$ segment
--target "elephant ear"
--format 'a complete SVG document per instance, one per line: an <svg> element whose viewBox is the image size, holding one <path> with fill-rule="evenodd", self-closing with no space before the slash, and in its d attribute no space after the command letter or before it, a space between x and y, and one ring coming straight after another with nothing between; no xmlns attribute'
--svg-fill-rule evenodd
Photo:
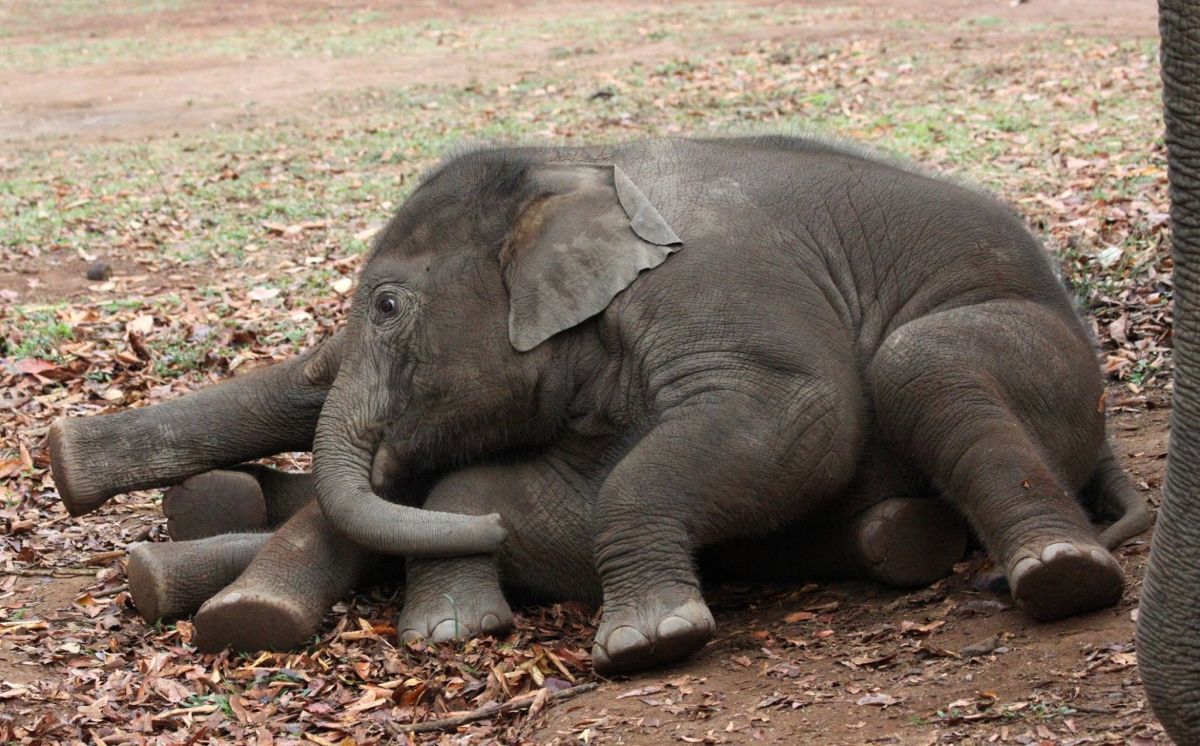
<svg viewBox="0 0 1200 746"><path fill-rule="evenodd" d="M680 248L682 242L651 203L620 168L612 165L574 164L539 167L532 176L539 191L517 221L500 256L510 306L509 333L512 345L521 352L531 350L547 339L598 314L644 270L655 267Z"/></svg>

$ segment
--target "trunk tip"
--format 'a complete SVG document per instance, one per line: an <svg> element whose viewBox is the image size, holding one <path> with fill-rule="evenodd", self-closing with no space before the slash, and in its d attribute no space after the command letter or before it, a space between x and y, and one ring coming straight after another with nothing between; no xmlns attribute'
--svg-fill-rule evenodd
<svg viewBox="0 0 1200 746"><path fill-rule="evenodd" d="M490 553L497 552L507 539L507 531L502 522L500 514L494 513L479 517L482 530L482 539L491 546L487 551Z"/></svg>

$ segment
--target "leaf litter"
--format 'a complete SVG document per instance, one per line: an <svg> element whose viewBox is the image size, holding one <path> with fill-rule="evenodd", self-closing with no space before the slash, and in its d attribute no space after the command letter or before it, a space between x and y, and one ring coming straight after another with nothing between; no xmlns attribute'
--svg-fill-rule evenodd
<svg viewBox="0 0 1200 746"><path fill-rule="evenodd" d="M43 439L52 420L151 405L259 365L282 360L328 335L343 320L362 251L420 171L462 133L479 132L568 141L806 123L906 154L937 170L983 182L1012 203L1053 251L1094 328L1117 411L1153 405L1170 377L1171 268L1164 154L1153 117L1159 93L1153 48L1147 44L1016 35L1006 51L968 33L943 50L881 36L850 34L821 45L772 40L730 44L703 56L664 56L655 64L475 85L451 92L431 86L336 94L323 104L361 107L356 117L269 123L267 134L192 136L140 146L95 146L92 151L30 145L24 162L0 159L0 172L19 185L0 201L0 262L22 270L0 284L0 673L0 739L18 743L385 742L389 739L510 743L530 739L530 720L550 718L550 740L615 743L624 734L677 732L680 743L723 743L769 733L774 715L795 712L817 728L822 708L876 710L903 721L870 742L928 741L952 743L1149 743L1163 740L1138 690L1131 634L1039 667L1021 698L984 689L931 702L932 683L974 680L1022 653L1022 637L1007 638L1015 610L968 587L967 578L878 603L811 585L791 592L721 588L709 596L722 628L700 660L721 676L670 673L600 690L603 705L576 715L553 708L552 695L595 681L588 654L597 612L570 604L524 611L511 635L446 645L398 644L391 623L404 597L388 585L365 589L332 608L318 636L301 651L246 656L197 654L189 621L146 626L134 613L124 575L124 552L132 542L166 540L157 494L123 495L81 522L68 517L57 500ZM80 289L54 290L55 267L87 267L101 257L113 267ZM402 733L396 729L482 710L486 716L437 733ZM679 18L651 15L641 39L672 31ZM282 454L269 462L291 471L308 466L305 454ZM745 680L752 702L715 687ZM959 639L958 625L992 624L972 639ZM843 736L874 728L851 720ZM38 603L69 587L69 599ZM1028 116L1006 118L1018 101Z"/></svg>

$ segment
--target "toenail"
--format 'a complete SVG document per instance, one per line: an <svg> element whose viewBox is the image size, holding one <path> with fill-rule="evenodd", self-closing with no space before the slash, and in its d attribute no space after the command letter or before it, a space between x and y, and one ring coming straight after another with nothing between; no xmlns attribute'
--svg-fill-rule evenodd
<svg viewBox="0 0 1200 746"><path fill-rule="evenodd" d="M1063 542L1059 542L1046 546L1042 553L1042 560L1048 563L1061 556L1079 556L1083 553L1074 544Z"/></svg>
<svg viewBox="0 0 1200 746"><path fill-rule="evenodd" d="M430 639L436 642L441 642L454 639L457 635L458 629L458 625L456 621L452 619L447 619L435 626L430 635Z"/></svg>
<svg viewBox="0 0 1200 746"><path fill-rule="evenodd" d="M631 649L648 643L647 638L640 632L634 628L629 626L622 626L615 629L609 634L605 647L610 653Z"/></svg>
<svg viewBox="0 0 1200 746"><path fill-rule="evenodd" d="M606 667L611 665L611 660L605 648L596 641L593 645L591 654L593 665L598 671Z"/></svg>
<svg viewBox="0 0 1200 746"><path fill-rule="evenodd" d="M858 544L864 559L871 564L876 565L884 563L887 559L890 547L890 537L883 520L876 519L868 522L864 525L860 533Z"/></svg>
<svg viewBox="0 0 1200 746"><path fill-rule="evenodd" d="M490 630L498 628L500 625L500 620L495 614L487 614L481 619L482 630Z"/></svg>
<svg viewBox="0 0 1200 746"><path fill-rule="evenodd" d="M1017 583L1024 574L1042 564L1041 560L1035 558L1027 557L1017 562L1010 575L1010 585Z"/></svg>
<svg viewBox="0 0 1200 746"><path fill-rule="evenodd" d="M660 623L657 628L657 633L660 638L668 638L676 635L685 634L689 632L693 629L693 625L684 618L677 616L669 616Z"/></svg>

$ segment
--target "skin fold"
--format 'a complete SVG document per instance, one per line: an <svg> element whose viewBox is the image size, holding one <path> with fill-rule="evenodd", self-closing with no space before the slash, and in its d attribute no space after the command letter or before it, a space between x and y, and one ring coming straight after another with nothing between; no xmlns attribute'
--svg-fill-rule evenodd
<svg viewBox="0 0 1200 746"><path fill-rule="evenodd" d="M427 177L385 230L364 269L347 324L315 374L260 372L258 380L301 412L288 448L307 439L315 453L311 489L322 510L301 509L278 530L333 565L323 586L331 591L350 583L377 552L408 556L408 596L397 629L435 639L505 628L511 615L507 601L579 599L605 606L592 657L601 671L628 671L684 657L705 644L715 627L700 593L700 579L772 564L821 573L822 566L899 585L926 583L950 570L970 528L1004 569L1016 601L1037 618L1054 619L1116 603L1125 580L1107 549L1147 527L1148 513L1106 448L1101 379L1090 342L1043 250L1010 211L987 197L835 144L782 138L648 141L585 149L492 149L457 156ZM165 485L265 454L249 429L218 453L200 430L210 422L183 402L164 414L183 464L138 471L136 483ZM132 447L117 459L92 453L123 427L142 433L150 414L95 418L88 440L75 425L58 428L52 455L75 503L93 507L122 477L97 477L102 487L87 487L87 465L137 461ZM169 510L181 536L207 533L191 503L255 491L217 489L218 476L207 486L183 481ZM259 589L285 586L286 563L267 561L215 609L229 616ZM209 410L245 401L236 380L208 389ZM271 489L256 477L264 504L246 520L267 527ZM1098 537L1087 513L1118 522ZM285 608L296 595L284 589L270 603ZM290 617L320 620L313 603Z"/></svg>

